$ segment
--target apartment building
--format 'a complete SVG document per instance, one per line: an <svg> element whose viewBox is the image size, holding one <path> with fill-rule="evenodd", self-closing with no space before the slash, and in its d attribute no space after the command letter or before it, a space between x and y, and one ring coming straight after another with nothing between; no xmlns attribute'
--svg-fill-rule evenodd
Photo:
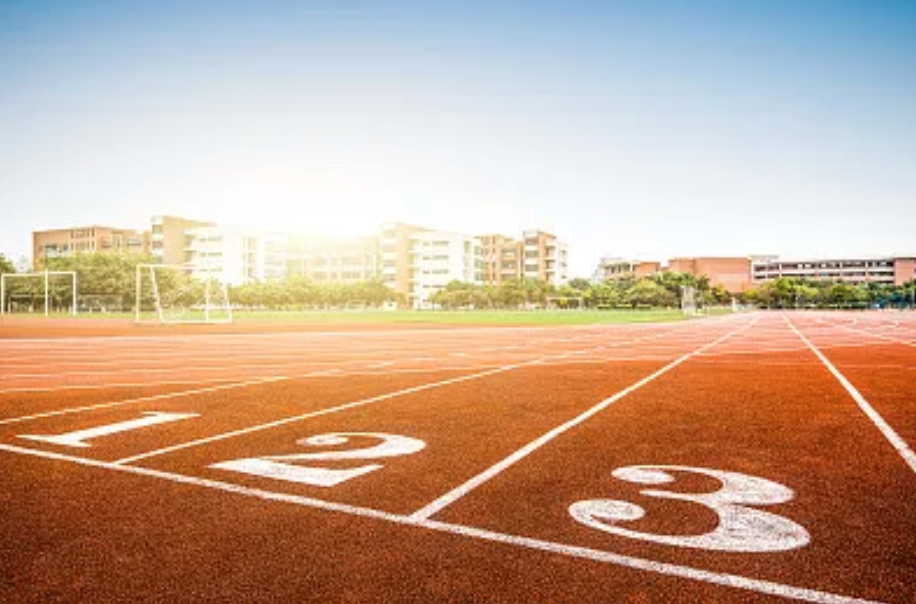
<svg viewBox="0 0 916 604"><path fill-rule="evenodd" d="M878 283L892 285L901 285L916 278L916 257L891 257L797 260L781 260L777 257L755 259L752 263L752 283L757 284L783 277L794 277L815 280L824 280L841 281L855 284L862 283Z"/></svg>
<svg viewBox="0 0 916 604"><path fill-rule="evenodd" d="M397 293L408 296L411 288L411 236L431 229L403 223L387 223L382 225L380 237L381 269L381 276L383 283Z"/></svg>
<svg viewBox="0 0 916 604"><path fill-rule="evenodd" d="M142 254L150 252L151 234L146 231L96 225L37 231L32 232L32 263L34 271L44 267L47 258L68 256L77 253L91 253L126 252Z"/></svg>
<svg viewBox="0 0 916 604"><path fill-rule="evenodd" d="M556 286L564 285L568 280L568 246L552 234L537 230L524 231L522 239L518 240L502 235L484 235L479 238L483 252L484 272L484 283L496 285L511 279L534 279L548 282Z"/></svg>
<svg viewBox="0 0 916 604"><path fill-rule="evenodd" d="M288 239L286 234L258 232L214 226L193 228L186 232L184 251L187 265L191 268L193 277L200 279L216 279L226 284L239 285L254 282L283 279L287 273L287 249Z"/></svg>
<svg viewBox="0 0 916 604"><path fill-rule="evenodd" d="M458 233L437 231L420 231L412 234L409 239L409 278L408 305L418 309L432 307L431 299L434 294L445 288L448 283L455 281L482 284L484 280L484 259L483 248L479 238Z"/></svg>
<svg viewBox="0 0 916 604"><path fill-rule="evenodd" d="M213 222L197 220L174 216L159 215L151 217L151 251L157 263L168 265L184 265L188 260L186 252L186 232L192 229L217 226Z"/></svg>
<svg viewBox="0 0 916 604"><path fill-rule="evenodd" d="M568 282L568 249L566 244L559 241L555 235L537 230L523 232L523 277L545 281L555 286L560 286Z"/></svg>
<svg viewBox="0 0 916 604"><path fill-rule="evenodd" d="M379 279L413 306L428 306L430 297L452 280L497 285L511 279L537 279L559 286L568 281L568 248L555 235L537 230L525 231L520 239L499 235L477 236L437 230L399 222L385 223L376 234L357 238L333 239L291 234L257 232L244 229L221 227L212 222L167 215L156 215L151 218L152 231L133 231L96 226L33 232L34 257L36 266L46 257L82 251L133 251L152 254L156 262L167 265L185 265L199 278L215 278L230 284L238 284L284 278L289 275L299 275L317 283L350 283Z"/></svg>
<svg viewBox="0 0 916 604"><path fill-rule="evenodd" d="M484 235L479 237L483 255L483 281L492 285L499 285L505 281L523 278L524 243L520 241L503 235L497 234L493 235Z"/></svg>
<svg viewBox="0 0 916 604"><path fill-rule="evenodd" d="M355 283L380 278L381 261L378 236L369 236L352 239L331 239L291 235L288 237L287 254L287 275L303 277L317 283Z"/></svg>

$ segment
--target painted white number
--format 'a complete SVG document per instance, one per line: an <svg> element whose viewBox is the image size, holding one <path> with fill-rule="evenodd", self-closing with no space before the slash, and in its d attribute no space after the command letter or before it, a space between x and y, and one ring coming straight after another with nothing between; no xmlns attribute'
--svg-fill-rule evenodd
<svg viewBox="0 0 916 604"><path fill-rule="evenodd" d="M299 445L315 447L347 444L351 438L376 438L383 441L373 447L243 459L217 463L209 467L287 481L323 487L332 487L346 481L379 469L384 466L377 464L371 464L349 469L332 469L323 467L295 465L291 462L358 460L387 458L415 453L425 448L425 441L403 436L379 433L331 433L311 437L297 441Z"/></svg>
<svg viewBox="0 0 916 604"><path fill-rule="evenodd" d="M718 491L705 494L693 494L651 489L639 491L644 496L690 502L705 506L718 514L719 525L711 532L694 536L661 535L636 531L620 527L618 523L640 519L646 514L644 509L632 503L613 500L587 500L572 504L568 511L576 520L592 528L620 536L668 545L732 552L764 552L783 551L803 547L810 541L809 535L803 527L783 517L745 506L781 504L793 500L794 492L783 485L764 479L737 473L685 466L644 465L619 468L611 474L618 479L639 484L656 485L675 482L669 470L702 474L719 480L722 485Z"/></svg>
<svg viewBox="0 0 916 604"><path fill-rule="evenodd" d="M146 412L142 418L58 435L20 435L19 438L45 442L66 446L84 448L92 446L84 441L98 437L181 420L199 417L199 414L190 414L155 412Z"/></svg>

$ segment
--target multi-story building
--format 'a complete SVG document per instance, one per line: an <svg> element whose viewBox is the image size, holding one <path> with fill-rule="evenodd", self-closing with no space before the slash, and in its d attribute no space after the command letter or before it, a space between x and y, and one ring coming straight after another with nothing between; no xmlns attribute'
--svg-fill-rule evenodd
<svg viewBox="0 0 916 604"><path fill-rule="evenodd" d="M752 261L752 283L757 284L782 277L794 277L815 280L841 281L855 284L862 283L878 283L892 285L901 285L916 278L916 257L891 257L797 260L781 260L776 256Z"/></svg>
<svg viewBox="0 0 916 604"><path fill-rule="evenodd" d="M751 275L751 262L749 258L733 257L692 257L690 258L676 258L669 260L667 270L687 273L697 276L707 276L712 287L721 287L731 293L743 293L752 287Z"/></svg>
<svg viewBox="0 0 916 604"><path fill-rule="evenodd" d="M287 258L287 275L299 276L318 283L354 283L379 278L380 270L379 238L374 236L337 240L290 235L288 239Z"/></svg>
<svg viewBox="0 0 916 604"><path fill-rule="evenodd" d="M605 257L600 259L598 266L593 274L593 280L599 282L627 277L641 278L662 271L661 262L631 261L620 258Z"/></svg>
<svg viewBox="0 0 916 604"><path fill-rule="evenodd" d="M483 252L484 272L484 282L493 285L499 285L504 281L523 278L523 270L524 246L522 242L503 235L484 235L479 237Z"/></svg>
<svg viewBox="0 0 916 604"><path fill-rule="evenodd" d="M555 286L564 285L568 280L568 252L567 245L559 241L555 235L536 230L523 232L523 277L545 281Z"/></svg>
<svg viewBox="0 0 916 604"><path fill-rule="evenodd" d="M230 284L240 284L298 275L318 283L350 283L379 279L415 307L427 305L430 297L452 280L497 285L511 279L536 279L560 286L568 280L568 247L551 234L536 230L524 232L521 240L499 235L475 236L434 230L404 223L386 223L376 235L349 239L330 239L221 227L211 222L158 214L151 218L152 232L94 226L33 233L34 262L37 267L45 257L84 251L90 252L112 250L151 253L158 264L187 266L197 278L215 278Z"/></svg>
<svg viewBox="0 0 916 604"><path fill-rule="evenodd" d="M288 249L288 270L290 274L301 275L313 281L347 283L377 278L407 301L410 306L427 307L432 295L453 280L497 285L509 279L535 278L559 285L566 283L568 267L567 247L553 235L539 231L526 232L526 239L517 240L501 235L476 236L435 230L405 223L385 223L376 236L342 240L325 240L303 237L291 237Z"/></svg>
<svg viewBox="0 0 916 604"><path fill-rule="evenodd" d="M120 228L107 226L92 225L32 232L32 263L35 270L42 268L46 258L67 256L77 253L92 253L125 252L142 254L150 252L150 233L146 231Z"/></svg>
<svg viewBox="0 0 916 604"><path fill-rule="evenodd" d="M181 265L187 262L186 245L186 232L193 229L205 227L215 227L216 223L173 216L159 215L151 217L151 247L152 253L157 263L168 265Z"/></svg>
<svg viewBox="0 0 916 604"><path fill-rule="evenodd" d="M215 279L228 284L236 285L284 278L287 273L287 236L283 234L256 232L213 226L191 229L186 232L185 259L194 277L200 279Z"/></svg>
<svg viewBox="0 0 916 604"><path fill-rule="evenodd" d="M381 277L384 284L394 291L404 296L408 296L411 288L411 238L414 234L430 230L426 228L402 223L387 223L382 225L380 238L381 272Z"/></svg>
<svg viewBox="0 0 916 604"><path fill-rule="evenodd" d="M496 285L510 279L534 279L547 282L556 286L564 285L568 280L568 246L558 240L556 236L542 231L524 231L522 240L517 240L501 235L486 235L479 237L483 251L484 263L484 281L489 284Z"/></svg>
<svg viewBox="0 0 916 604"><path fill-rule="evenodd" d="M445 288L447 284L453 281L481 284L484 278L484 261L483 250L479 238L458 233L435 231L420 231L412 234L409 239L410 249L409 283L408 304L415 308L426 308L432 305L430 300L433 295Z"/></svg>
<svg viewBox="0 0 916 604"><path fill-rule="evenodd" d="M748 258L732 257L681 257L669 260L665 267L660 262L630 261L618 258L602 258L594 274L594 280L599 281L629 277L640 278L667 271L680 272L707 277L712 286L720 286L732 293L742 293L751 287L751 263Z"/></svg>

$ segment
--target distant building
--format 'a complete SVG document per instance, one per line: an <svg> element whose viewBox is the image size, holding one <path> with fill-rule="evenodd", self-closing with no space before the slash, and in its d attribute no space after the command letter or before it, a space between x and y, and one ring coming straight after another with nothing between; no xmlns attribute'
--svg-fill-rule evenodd
<svg viewBox="0 0 916 604"><path fill-rule="evenodd" d="M719 286L731 293L743 293L752 287L751 272L751 262L749 258L735 257L694 257L692 258L676 258L669 260L667 270L692 274L696 276L706 276L711 286L715 287Z"/></svg>
<svg viewBox="0 0 916 604"><path fill-rule="evenodd" d="M498 285L510 279L535 279L559 286L568 282L568 246L554 235L540 230L524 231L520 240L501 235L468 235L395 222L383 224L376 234L355 238L337 239L223 227L212 222L167 215L151 217L151 231L134 231L96 226L33 232L33 257L36 268L46 258L79 252L126 251L151 254L158 264L186 266L197 278L215 278L232 285L300 276L317 283L355 283L377 278L413 306L428 306L432 295L454 280L480 284Z"/></svg>
<svg viewBox="0 0 916 604"><path fill-rule="evenodd" d="M559 241L555 235L537 230L523 232L524 253L523 262L523 277L540 280L559 287L568 281L568 248L566 244Z"/></svg>
<svg viewBox="0 0 916 604"><path fill-rule="evenodd" d="M32 264L34 271L44 267L46 258L71 256L76 253L103 253L126 252L142 254L149 253L151 240L150 233L146 231L95 225L32 232Z"/></svg>
<svg viewBox="0 0 916 604"><path fill-rule="evenodd" d="M287 273L287 236L283 234L259 232L213 226L193 228L186 232L186 263L190 268L194 277L200 279L216 279L227 284L238 285L254 282L283 279Z"/></svg>
<svg viewBox="0 0 916 604"><path fill-rule="evenodd" d="M379 239L376 235L351 239L330 239L293 235L288 237L287 256L287 274L291 276L299 276L318 283L354 283L380 278L380 258Z"/></svg>
<svg viewBox="0 0 916 604"><path fill-rule="evenodd" d="M708 277L711 286L720 286L732 293L742 293L751 287L751 263L748 258L734 257L684 257L671 259L666 266L654 261L630 261L619 258L606 257L601 259L593 275L594 280L603 281L627 277L640 278L667 271L679 272Z"/></svg>
<svg viewBox="0 0 916 604"><path fill-rule="evenodd" d="M758 259L752 262L752 282L757 284L783 277L793 277L814 280L840 281L854 284L863 283L878 283L892 285L901 285L916 278L916 257L888 257L802 260L780 260L777 256L764 259Z"/></svg>
<svg viewBox="0 0 916 604"><path fill-rule="evenodd" d="M487 284L498 285L505 281L524 278L523 270L524 246L522 241L513 239L504 235L495 234L479 236L483 257L483 279Z"/></svg>
<svg viewBox="0 0 916 604"><path fill-rule="evenodd" d="M620 258L605 257L600 259L598 266L593 274L593 280L599 282L626 277L640 278L654 274L662 270L661 263L657 262L635 261L630 261Z"/></svg>
<svg viewBox="0 0 916 604"><path fill-rule="evenodd" d="M430 230L426 228L402 223L387 223L382 225L380 240L381 262L381 277L384 284L397 293L407 297L411 289L412 264L411 257L412 246L411 237L415 234Z"/></svg>
<svg viewBox="0 0 916 604"><path fill-rule="evenodd" d="M483 282L492 285L498 285L505 281L513 279L534 279L547 282L555 286L563 285L569 280L568 269L568 246L552 234L537 230L524 231L519 241L503 235L484 235L478 237L483 251Z"/></svg>
<svg viewBox="0 0 916 604"><path fill-rule="evenodd" d="M186 233L192 229L217 226L214 222L196 220L174 216L159 215L151 217L151 247L152 253L157 263L169 265L184 265L188 260Z"/></svg>
<svg viewBox="0 0 916 604"><path fill-rule="evenodd" d="M414 308L426 308L431 306L431 298L453 281L482 284L484 277L483 249L477 237L456 233L436 231L420 231L412 234L409 239L410 252L408 304Z"/></svg>

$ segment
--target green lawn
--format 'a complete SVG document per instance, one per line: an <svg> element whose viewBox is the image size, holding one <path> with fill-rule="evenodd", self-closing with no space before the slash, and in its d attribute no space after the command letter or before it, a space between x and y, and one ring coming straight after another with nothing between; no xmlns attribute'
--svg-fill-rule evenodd
<svg viewBox="0 0 916 604"><path fill-rule="evenodd" d="M468 324L509 325L575 325L601 323L627 323L683 320L683 314L678 310L634 310L582 311L507 311L503 310L449 311L421 311L405 310L391 311L361 310L339 311L235 311L234 322L280 322L326 324L339 324Z"/></svg>
<svg viewBox="0 0 916 604"><path fill-rule="evenodd" d="M616 309L612 310L478 310L432 311L398 310L394 311L372 310L330 310L278 311L266 310L250 311L238 310L234 312L234 323L284 323L325 325L366 324L410 325L415 324L499 325L583 325L679 321L685 318L679 309ZM134 320L133 313L81 313L75 320L112 319ZM38 321L45 317L38 313L32 315L15 313L10 317L31 317ZM731 312L726 309L707 309L706 314L713 315ZM144 312L144 321L155 321L154 312ZM51 317L60 319L70 317L63 313L52 313ZM201 320L204 313L194 312L190 318ZM225 318L225 313L213 313L213 318Z"/></svg>

